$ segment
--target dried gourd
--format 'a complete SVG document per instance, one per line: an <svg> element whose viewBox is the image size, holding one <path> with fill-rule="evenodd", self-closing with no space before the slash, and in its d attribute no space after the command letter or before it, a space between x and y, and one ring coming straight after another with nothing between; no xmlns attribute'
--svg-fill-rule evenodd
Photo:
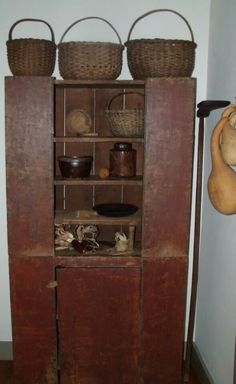
<svg viewBox="0 0 236 384"><path fill-rule="evenodd" d="M212 133L211 138L211 151L212 169L208 179L208 192L210 200L215 209L221 213L226 215L235 214L236 212L236 173L224 160L220 148L220 140L223 129L229 124L231 114L236 112L236 105L232 105L223 112L219 121L216 125Z"/></svg>

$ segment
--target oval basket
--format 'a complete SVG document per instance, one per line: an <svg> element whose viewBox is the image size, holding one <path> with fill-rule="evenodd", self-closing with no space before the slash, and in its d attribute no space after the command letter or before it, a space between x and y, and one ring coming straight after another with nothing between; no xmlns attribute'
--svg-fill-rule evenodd
<svg viewBox="0 0 236 384"><path fill-rule="evenodd" d="M187 20L182 15L175 11L168 9L157 9L144 14L135 20L130 29L127 41L125 45L127 48L127 54L128 66L131 74L134 79L144 79L148 77L190 77L193 71L195 60L195 50L196 46L192 30ZM191 41L187 40L173 40L154 38L156 39L139 39L129 40L134 27L138 21L151 14L158 12L170 12L176 14L186 23L191 35Z"/></svg>
<svg viewBox="0 0 236 384"><path fill-rule="evenodd" d="M7 49L8 63L11 71L13 75L18 76L32 75L33 76L51 76L53 72L55 67L56 53L56 46L53 31L51 27L46 21L39 19L21 19L14 23L10 29L7 43ZM27 38L12 39L12 33L17 24L21 23L26 21L41 22L47 25L50 30L51 34L51 40Z"/></svg>
<svg viewBox="0 0 236 384"><path fill-rule="evenodd" d="M112 80L117 78L120 74L122 67L122 54L124 47L121 42L120 36L114 27L105 19L98 17L87 17L76 21L68 27L62 36L58 45L59 53L59 69L61 76L65 79L97 80ZM82 21L90 19L96 19L101 20L110 26L117 36L120 43L102 42L83 42L85 41L77 42L62 42L66 34L73 26Z"/></svg>
<svg viewBox="0 0 236 384"><path fill-rule="evenodd" d="M108 109L105 112L105 117L106 123L110 130L113 136L136 137L142 137L144 133L144 113L143 109L132 109L112 110L110 109L113 101L117 98L129 94L135 94L144 97L142 93L136 92L122 92L112 97L108 105Z"/></svg>

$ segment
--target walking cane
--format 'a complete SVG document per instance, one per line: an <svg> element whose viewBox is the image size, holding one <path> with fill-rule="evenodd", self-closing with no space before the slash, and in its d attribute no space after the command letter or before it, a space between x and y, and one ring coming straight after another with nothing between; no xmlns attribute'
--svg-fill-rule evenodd
<svg viewBox="0 0 236 384"><path fill-rule="evenodd" d="M201 219L201 210L202 188L202 166L203 160L204 138L204 118L209 116L210 112L213 110L225 107L231 103L229 101L219 100L206 100L198 103L197 117L199 117L198 151L197 154L197 171L196 192L195 215L194 243L193 250L192 282L191 290L190 307L189 315L188 332L187 338L185 358L184 365L184 382L188 382L189 380L190 367L192 348L193 335L195 319L197 288L198 280L199 258L200 229Z"/></svg>

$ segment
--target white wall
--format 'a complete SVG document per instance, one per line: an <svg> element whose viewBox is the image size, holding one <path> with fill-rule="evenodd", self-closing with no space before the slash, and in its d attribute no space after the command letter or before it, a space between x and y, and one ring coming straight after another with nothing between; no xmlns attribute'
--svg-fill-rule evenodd
<svg viewBox="0 0 236 384"><path fill-rule="evenodd" d="M10 74L7 62L5 42L8 38L8 32L12 24L17 20L27 17L41 18L47 20L54 30L57 43L63 33L70 24L76 20L88 16L98 16L103 17L110 21L120 33L122 41L125 42L131 25L137 17L152 9L163 8L170 8L176 10L186 17L190 24L194 33L195 40L198 45L196 52L196 63L193 76L197 78L197 102L206 98L206 75L208 44L208 29L210 0L150 0L146 1L136 0L71 0L67 1L61 0L1 0L0 5L1 22L0 35L0 50L1 54L0 67L1 78L0 95L0 155L1 165L5 162L4 141L4 76ZM0 340L5 341L11 340L8 267L6 228L5 179L5 169L3 165L0 169L0 220L1 224L0 239L1 246L0 271ZM179 38L190 39L190 34L184 22L175 15L162 13L150 16L138 23L132 35L133 38L146 37ZM88 32L90 40L103 40L116 41L115 35L99 21L79 23L68 34L68 40L88 40ZM46 26L29 23L20 23L13 32L13 38L22 37L33 37L48 38L49 36ZM120 78L126 79L130 78L126 63L124 61L124 67ZM58 77L58 68L53 74Z"/></svg>
<svg viewBox="0 0 236 384"><path fill-rule="evenodd" d="M212 130L219 117L222 110L212 112L206 123L205 166L202 236L200 262L198 300L195 341L203 359L213 379L215 384L233 384L233 368L236 322L236 215L225 216L217 212L210 203L206 188L207 179L211 168L209 143ZM236 12L236 0L212 0L210 32L208 77L208 99L223 99L235 103L236 89L236 53L234 39L236 32L235 16Z"/></svg>

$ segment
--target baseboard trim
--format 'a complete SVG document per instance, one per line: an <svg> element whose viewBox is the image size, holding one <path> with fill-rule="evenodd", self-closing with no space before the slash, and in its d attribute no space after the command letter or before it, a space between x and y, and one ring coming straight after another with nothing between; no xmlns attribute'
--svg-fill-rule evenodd
<svg viewBox="0 0 236 384"><path fill-rule="evenodd" d="M214 382L203 360L197 347L195 343L194 342L192 348L191 365L198 379L201 384L214 384Z"/></svg>
<svg viewBox="0 0 236 384"><path fill-rule="evenodd" d="M12 360L13 358L12 346L12 342L6 342L0 341L0 360Z"/></svg>

